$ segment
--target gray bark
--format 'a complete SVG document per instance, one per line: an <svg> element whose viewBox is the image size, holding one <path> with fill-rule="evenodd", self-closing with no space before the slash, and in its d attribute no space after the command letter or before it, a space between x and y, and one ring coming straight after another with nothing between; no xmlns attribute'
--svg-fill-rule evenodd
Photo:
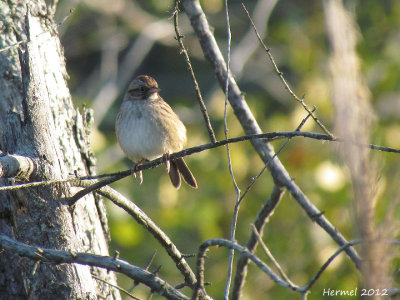
<svg viewBox="0 0 400 300"><path fill-rule="evenodd" d="M55 1L50 7L42 0L10 0L0 2L0 154L15 154L28 157L34 161L32 174L23 181L37 181L63 179L75 174L82 176L90 174L93 170L93 158L88 147L87 114L83 116L74 109L66 82L67 78L63 53L53 18ZM56 184L8 192L0 191L0 232L27 244L60 250L95 253L101 255L108 255L107 239L108 233L101 201L88 194L73 207L67 206L67 199L78 190L67 184ZM100 296L109 299L120 299L119 293L113 288L92 278L91 272L115 285L114 273L107 274L107 270L74 264L53 265L42 261L36 262L3 250L0 254L0 299L96 299ZM15 179L1 178L0 185L8 185L14 183Z"/></svg>

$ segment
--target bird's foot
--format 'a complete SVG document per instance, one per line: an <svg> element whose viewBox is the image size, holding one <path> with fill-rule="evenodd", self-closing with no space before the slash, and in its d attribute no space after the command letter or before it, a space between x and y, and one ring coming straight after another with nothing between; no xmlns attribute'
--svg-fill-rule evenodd
<svg viewBox="0 0 400 300"><path fill-rule="evenodd" d="M137 168L143 164L145 160L141 160L140 162L134 165L131 171L132 177L133 175L136 179L137 174L136 176L137 172L138 173L140 181L140 184L144 183L143 182L143 175L141 170L137 170L139 169Z"/></svg>
<svg viewBox="0 0 400 300"><path fill-rule="evenodd" d="M170 155L169 153L165 153L162 157L163 160L166 166L167 171L169 174L170 170Z"/></svg>

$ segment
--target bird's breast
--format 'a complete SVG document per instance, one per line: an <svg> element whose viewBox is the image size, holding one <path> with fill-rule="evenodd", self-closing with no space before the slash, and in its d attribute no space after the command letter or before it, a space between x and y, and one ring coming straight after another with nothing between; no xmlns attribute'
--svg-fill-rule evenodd
<svg viewBox="0 0 400 300"><path fill-rule="evenodd" d="M142 159L146 159L151 160L161 156L166 153L174 152L183 149L184 142L175 141L174 136L183 134L176 132L170 132L177 130L170 126L170 120L158 112L153 103L142 100L135 100L133 101L124 101L121 106L120 110L117 117L116 126L116 131L118 140L122 149L129 158L134 161L138 161ZM174 115L183 126L184 134L186 140L186 131L184 126L176 115Z"/></svg>

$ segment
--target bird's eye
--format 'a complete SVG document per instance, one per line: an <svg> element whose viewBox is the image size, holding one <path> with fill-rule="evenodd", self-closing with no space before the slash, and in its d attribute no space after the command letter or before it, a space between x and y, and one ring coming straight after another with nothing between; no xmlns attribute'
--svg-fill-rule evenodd
<svg viewBox="0 0 400 300"><path fill-rule="evenodd" d="M146 90L145 87L141 87L143 86L132 89L133 92L144 92Z"/></svg>

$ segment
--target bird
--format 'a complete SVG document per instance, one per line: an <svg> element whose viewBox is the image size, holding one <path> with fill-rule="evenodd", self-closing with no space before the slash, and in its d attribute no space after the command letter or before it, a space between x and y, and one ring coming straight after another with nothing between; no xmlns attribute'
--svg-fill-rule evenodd
<svg viewBox="0 0 400 300"><path fill-rule="evenodd" d="M190 186L194 188L198 188L196 180L183 158L178 158L170 160L169 155L183 149L187 142L186 127L170 106L159 94L160 90L157 81L152 77L145 75L140 75L131 82L125 94L116 119L115 129L117 138L120 146L127 157L135 163L132 169L133 176L138 172L137 168L146 161L152 160L161 157L165 159L167 170L172 184L177 190L181 185L181 177ZM139 171L140 183L144 182L141 171Z"/></svg>

